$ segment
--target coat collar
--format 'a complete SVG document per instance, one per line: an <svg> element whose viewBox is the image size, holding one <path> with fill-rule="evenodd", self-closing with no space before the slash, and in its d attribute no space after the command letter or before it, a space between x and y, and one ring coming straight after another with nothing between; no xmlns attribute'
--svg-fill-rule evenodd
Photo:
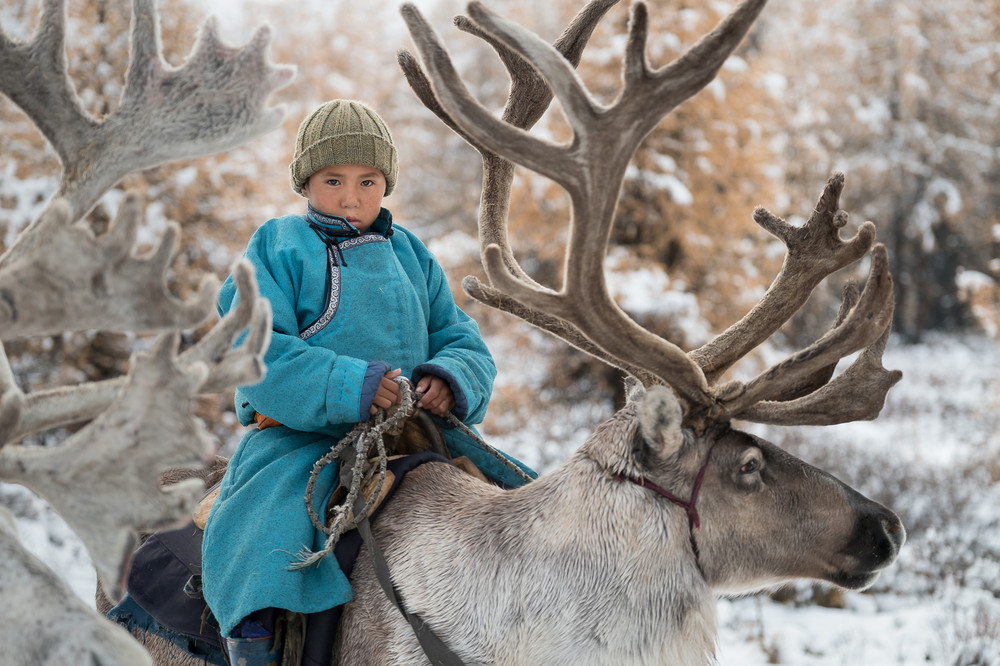
<svg viewBox="0 0 1000 666"><path fill-rule="evenodd" d="M353 235L361 235L347 220L341 217L328 215L315 209L311 204L307 204L308 208L306 217L310 221L322 227L338 231L337 236L344 237L349 237ZM393 231L392 227L393 223L391 211L382 207L378 216L366 233L377 233L387 238L392 235Z"/></svg>

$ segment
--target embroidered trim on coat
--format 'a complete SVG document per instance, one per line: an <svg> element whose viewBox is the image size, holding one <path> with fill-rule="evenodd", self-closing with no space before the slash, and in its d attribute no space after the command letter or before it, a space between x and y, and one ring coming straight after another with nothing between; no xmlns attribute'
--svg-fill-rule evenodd
<svg viewBox="0 0 1000 666"><path fill-rule="evenodd" d="M332 247L327 247L330 287L327 304L321 316L313 323L299 334L300 339L308 339L326 327L336 314L339 304L341 289L341 275L340 266ZM365 234L360 236L349 238L339 243L341 251L354 247L374 242L390 242L387 238L380 234Z"/></svg>

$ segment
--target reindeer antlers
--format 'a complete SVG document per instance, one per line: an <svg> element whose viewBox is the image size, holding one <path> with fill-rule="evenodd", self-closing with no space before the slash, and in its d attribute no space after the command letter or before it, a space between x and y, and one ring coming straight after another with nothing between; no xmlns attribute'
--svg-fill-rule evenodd
<svg viewBox="0 0 1000 666"><path fill-rule="evenodd" d="M560 51L518 25L471 3L468 8L472 23L463 18L458 24L496 46L512 77L511 95L502 119L494 116L473 98L460 79L438 37L413 6L404 7L403 14L427 70L426 77L410 58L400 60L419 99L484 154L484 185L480 217L482 256L490 287L468 277L462 284L469 294L485 303L509 312L636 376L645 384L668 383L686 403L688 423L701 428L706 422L737 417L770 422L825 422L854 418L871 410L844 407L850 400L878 401L900 375L882 370L880 361L892 315L892 288L884 246L874 245L874 225L865 222L853 239L843 241L838 234L848 218L838 207L844 175L834 174L807 224L799 229L759 208L754 220L785 243L788 251L783 269L759 305L715 340L690 353L636 325L612 300L605 285L603 266L622 179L636 147L667 113L707 85L743 38L767 0L745 0L712 31L670 65L653 71L646 60L648 17L643 3L633 5L620 96L607 107L597 103L574 72L574 63ZM509 159L560 183L570 195L572 212L561 290L545 288L526 275L510 252L506 224L512 168ZM775 332L804 303L815 286L832 273L872 251L872 270L863 296L849 294L835 328L811 346L748 383L717 384L722 373ZM558 146L526 132L555 94L574 131L572 142ZM596 21L612 3L591 3L578 17L575 44L581 48ZM829 382L839 358L864 348L868 349L849 371ZM543 82L550 91L538 92Z"/></svg>
<svg viewBox="0 0 1000 666"><path fill-rule="evenodd" d="M0 586L4 591L3 604L0 608L0 624L4 629L0 643L0 664L101 664L105 666L152 666L152 659L138 642L127 632L98 615L74 593L70 586L24 548L18 537L13 515L4 506L0 509ZM34 617L36 621L25 620L26 616ZM25 585L24 581L32 581L32 585Z"/></svg>
<svg viewBox="0 0 1000 666"><path fill-rule="evenodd" d="M0 306L0 328L5 338L88 329L152 331L194 327L204 322L213 312L218 282L211 276L203 280L196 298L190 303L181 302L166 290L165 275L176 249L177 225L170 226L158 248L142 259L132 252L141 211L138 194L129 192L107 234L97 237L85 225L70 226L70 204L64 199L56 199L27 233L38 237L39 242L29 244L16 259L5 264L0 272L0 291L4 296Z"/></svg>
<svg viewBox="0 0 1000 666"><path fill-rule="evenodd" d="M735 381L719 388L717 414L721 417L735 417L752 421L787 425L798 424L823 425L877 416L887 392L902 376L898 371L887 372L880 363L891 325L894 306L892 280L888 270L888 258L884 244L874 244L875 228L871 222L864 223L852 239L843 242L838 232L847 222L847 214L838 207L844 184L844 174L833 174L806 225L796 228L759 207L753 214L759 224L784 242L788 250L782 270L760 302L743 318L718 337L689 355L713 378L774 333L803 304L813 290L825 277L871 253L871 269L864 292L859 296L852 284L845 291L844 303L835 326L812 345L771 368L746 385ZM866 350L849 370L829 384L838 360L861 349Z"/></svg>
<svg viewBox="0 0 1000 666"><path fill-rule="evenodd" d="M794 227L759 206L754 212L754 219L763 228L785 243L787 252L782 270L759 303L743 318L712 341L690 354L711 379L718 377L736 361L769 337L803 305L815 287L830 274L857 261L870 250L875 239L875 227L870 221L863 224L853 239L844 243L838 232L847 224L847 215L839 209L839 201L844 185L845 175L837 172L830 179L810 217L803 227Z"/></svg>
<svg viewBox="0 0 1000 666"><path fill-rule="evenodd" d="M164 332L149 352L133 354L127 377L24 394L17 385L5 354L0 347L0 480L18 482L42 494L84 542L111 598L120 598L122 577L140 532L168 527L189 514L203 490L200 479L165 485L161 474L167 469L202 467L217 445L190 410L192 395L259 381L264 372L263 356L271 337L270 305L259 297L251 267L241 262L234 269L241 303L191 348L178 355L179 331L201 324L213 313L217 280L204 277L197 295L186 302L174 297L166 287L166 271L174 256L178 228L170 226L159 245L144 257L135 254L136 228L142 215L139 197L128 193L111 228L99 237L79 222L105 191L127 174L168 161L224 151L279 125L284 111L266 106L270 94L290 81L295 69L270 65L266 53L270 32L261 28L242 49L221 45L214 22L206 22L185 65L175 69L163 61L155 0L133 0L129 64L121 106L101 121L84 112L67 73L64 38L66 18L64 0L45 0L40 26L29 43L16 43L0 30L0 90L22 108L52 144L64 167L58 194L0 259L0 333L6 338L88 329ZM88 421L87 425L59 445L42 448L11 443L38 431ZM41 589L51 581L42 573L17 581L18 589ZM83 646L111 664L107 645Z"/></svg>
<svg viewBox="0 0 1000 666"><path fill-rule="evenodd" d="M259 298L251 267L242 261L235 270L241 303L193 347L177 357L178 332L163 334L149 353L134 355L127 378L23 395L12 383L0 383L4 390L0 410L0 478L28 486L47 499L85 543L111 599L119 598L127 559L138 543L138 532L164 528L191 512L204 487L199 479L160 488L160 475L168 468L201 466L217 446L190 411L190 399L197 393L216 392L234 384L254 384L264 376L263 356L270 338L270 305ZM88 419L96 418L60 446L43 448L1 445L30 433ZM232 347L239 335L249 328L249 333L241 346ZM11 375L5 357L0 378Z"/></svg>
<svg viewBox="0 0 1000 666"><path fill-rule="evenodd" d="M271 309L268 301L260 299L252 267L242 260L233 268L241 300L231 311L194 345L182 353L176 360L181 369L189 369L200 363L208 372L197 388L197 393L215 393L237 384L250 384L260 381L265 373L263 357L270 340ZM125 385L124 377L76 386L37 391L25 396L15 385L5 356L0 347L0 447L34 433L92 419L110 406ZM246 330L249 334L238 347L233 345Z"/></svg>
<svg viewBox="0 0 1000 666"><path fill-rule="evenodd" d="M101 194L130 172L146 169L168 161L225 151L278 126L284 114L283 107L266 108L266 101L272 92L288 84L294 74L294 67L275 67L267 61L266 50L270 37L268 28L261 28L243 49L232 49L220 43L214 21L207 21L185 65L174 70L162 59L158 17L154 0L133 0L129 65L120 108L99 122L84 111L67 73L65 49L65 0L46 0L39 27L30 43L16 43L0 31L0 90L26 113L52 145L64 166L63 178L57 197L65 197L69 206L66 220L77 221L95 204ZM33 239L24 233L0 262L11 260L21 252L16 247ZM27 72L45 73L26 77Z"/></svg>
<svg viewBox="0 0 1000 666"><path fill-rule="evenodd" d="M492 285L522 305L533 321L535 311L571 323L562 329L574 329L599 351L599 357L627 370L640 369L643 379L670 383L688 404L708 407L712 401L704 373L677 346L646 331L625 315L610 297L604 284L603 265L621 181L636 146L666 113L708 83L748 29L765 3L761 0L746 1L688 54L667 68L651 73L645 61L646 15L642 3L633 8L626 68L626 86L618 100L607 108L596 103L559 52L528 31L483 9L477 2L469 5L470 16L482 29L533 65L558 98L575 134L571 144L553 145L494 117L467 92L433 30L418 18L416 9L404 14L429 74L438 101L452 119L478 143L561 184L571 196L573 215L566 252L562 291L551 291L524 277L522 270L508 270L511 263L500 246L484 246L483 261ZM507 202L487 201L484 193L483 209L502 206L505 215ZM593 178L596 164L601 164L601 178ZM500 226L494 218L485 222Z"/></svg>
<svg viewBox="0 0 1000 666"><path fill-rule="evenodd" d="M533 279L520 267L510 248L507 231L507 216L515 165L477 142L460 128L437 101L431 83L414 57L405 50L399 54L400 65L416 96L447 125L479 151L482 155L484 171L479 224L479 236L485 265L485 252L489 246L499 248L506 269L525 283L535 284ZM552 91L529 62L468 19L461 16L454 21L459 28L482 38L495 48L511 75L511 88L502 119L514 126L527 130L539 119L552 99ZM647 385L657 380L641 367L630 365L595 346L573 323L534 309L470 275L462 283L465 291L472 297L488 306L508 312L590 354L639 378ZM619 0L591 0L577 15L553 45L574 67L579 63L584 48L597 23ZM404 5L401 13L418 35L431 30L413 5ZM435 42L442 55L447 57L439 42Z"/></svg>

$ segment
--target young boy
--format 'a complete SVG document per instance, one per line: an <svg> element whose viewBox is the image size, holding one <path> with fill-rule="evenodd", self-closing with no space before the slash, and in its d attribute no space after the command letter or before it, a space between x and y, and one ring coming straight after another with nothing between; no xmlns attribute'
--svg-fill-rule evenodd
<svg viewBox="0 0 1000 666"><path fill-rule="evenodd" d="M397 184L397 154L385 122L369 107L357 101L333 100L320 107L300 124L290 171L292 188L308 200L307 211L270 220L255 232L244 255L254 266L262 295L270 300L273 313L273 334L266 357L267 375L260 384L236 388L236 407L241 424L276 424L247 432L231 460L205 530L203 550L203 592L232 654L272 650L273 641L260 626L264 609L286 609L301 613L316 613L350 601L352 590L333 556L303 570L290 570L302 546L319 551L326 537L311 524L303 499L312 466L345 434L376 411L400 403L401 392L394 378L404 373L424 395L417 405L439 416L449 411L468 425L482 421L497 370L475 322L455 305L444 271L424 245L410 232L393 224L391 213L380 205ZM451 430L444 431L453 453L471 457L489 478L512 487L523 481ZM337 465L328 465L319 477L314 494L318 516L335 485ZM231 275L220 291L220 313L234 307L237 295Z"/></svg>

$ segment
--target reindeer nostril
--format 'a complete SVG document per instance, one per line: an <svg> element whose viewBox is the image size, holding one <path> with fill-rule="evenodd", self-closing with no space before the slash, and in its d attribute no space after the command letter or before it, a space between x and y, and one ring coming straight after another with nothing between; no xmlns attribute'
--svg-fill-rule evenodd
<svg viewBox="0 0 1000 666"><path fill-rule="evenodd" d="M863 514L857 521L854 532L845 552L856 558L859 566L863 569L871 571L880 570L895 560L905 538L905 532L897 516L886 510Z"/></svg>

